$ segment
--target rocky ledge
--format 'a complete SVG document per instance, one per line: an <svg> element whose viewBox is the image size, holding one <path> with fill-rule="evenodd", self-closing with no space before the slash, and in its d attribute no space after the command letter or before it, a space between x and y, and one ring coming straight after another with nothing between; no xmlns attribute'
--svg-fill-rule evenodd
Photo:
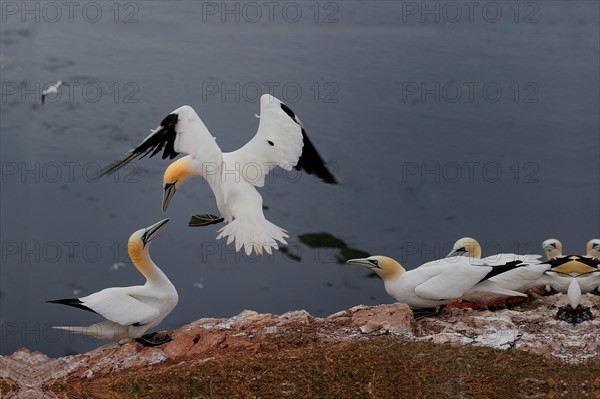
<svg viewBox="0 0 600 399"><path fill-rule="evenodd" d="M463 346L485 346L500 349L514 349L532 352L571 364L578 364L598 357L600 349L600 306L597 295L583 295L582 304L590 307L595 318L574 325L555 318L558 308L566 303L566 298L560 294L551 296L533 295L529 300L511 307L494 311L457 307L450 307L436 316L415 321L411 310L405 304L393 304L370 307L359 306L322 318L314 317L304 311L289 312L282 315L260 314L253 311L246 311L227 319L204 318L172 331L172 341L159 347L144 347L135 342L118 345L110 343L84 354L52 359L41 353L22 349L9 356L0 356L0 387L3 397L25 398L52 397L57 387L77 386L123 372L146 372L176 365L198 364L235 356L241 356L306 346L317 347L345 341L364 340L385 334L401 341L425 341Z"/></svg>

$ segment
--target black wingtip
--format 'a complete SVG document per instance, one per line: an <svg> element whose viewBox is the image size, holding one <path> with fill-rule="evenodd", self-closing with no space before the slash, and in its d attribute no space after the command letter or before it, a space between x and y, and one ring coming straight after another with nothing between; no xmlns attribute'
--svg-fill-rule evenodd
<svg viewBox="0 0 600 399"><path fill-rule="evenodd" d="M161 127L157 129L141 143L135 149L131 150L117 160L108 165L101 170L97 176L99 178L105 175L112 174L133 160L137 157L141 159L147 156L152 157L163 150L162 159L173 159L180 154L175 149L175 142L177 133L174 128L178 121L178 114L172 113L164 118L161 123Z"/></svg>
<svg viewBox="0 0 600 399"><path fill-rule="evenodd" d="M283 111L293 120L298 124L300 124L296 118L296 116L295 114L286 104L282 103L280 104Z"/></svg>
<svg viewBox="0 0 600 399"><path fill-rule="evenodd" d="M165 127L167 126L176 124L178 121L178 114L172 113L168 115L161 121L161 126Z"/></svg>
<svg viewBox="0 0 600 399"><path fill-rule="evenodd" d="M45 302L48 303L52 303L61 304L74 307L85 310L90 312L97 313L97 312L86 306L77 298L69 298L67 299L49 300Z"/></svg>
<svg viewBox="0 0 600 399"><path fill-rule="evenodd" d="M303 141L304 146L303 147L302 153L295 168L298 170L304 170L309 174L317 175L323 182L330 184L340 184L339 181L327 167L325 163L308 137L304 129L302 129Z"/></svg>

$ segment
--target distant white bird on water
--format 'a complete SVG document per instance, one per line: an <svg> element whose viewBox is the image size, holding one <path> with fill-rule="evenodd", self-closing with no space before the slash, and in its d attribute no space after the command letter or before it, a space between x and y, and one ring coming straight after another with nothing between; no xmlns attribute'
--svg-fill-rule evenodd
<svg viewBox="0 0 600 399"><path fill-rule="evenodd" d="M147 281L143 286L120 287L108 288L85 297L47 301L51 303L65 304L99 314L108 320L87 327L67 326L56 326L55 328L88 335L103 339L112 339L121 340L137 338L142 344L151 346L158 345L170 341L170 337L166 335L148 334L144 335L147 331L158 325L175 307L178 301L178 295L176 289L167 277L150 258L149 251L153 239L170 219L165 219L149 227L137 231L131 235L128 244L129 256L138 270L143 274Z"/></svg>
<svg viewBox="0 0 600 399"><path fill-rule="evenodd" d="M45 97L50 94L54 94L58 93L58 89L63 85L63 82L64 81L60 80L56 82L47 86L42 92L41 99L43 105L45 101Z"/></svg>
<svg viewBox="0 0 600 399"><path fill-rule="evenodd" d="M399 302L405 303L414 308L432 308L461 299L473 301L484 301L494 298L499 298L513 296L528 296L520 292L505 287L497 279L505 273L515 270L522 274L523 278L538 279L549 266L542 264L529 264L516 261L509 264L493 266L475 262L466 257L446 258L438 260L436 265L428 263L426 267L419 267L408 272L397 262L391 258L383 256L372 256L367 258L347 260L348 264L356 264L372 270L383 279L387 293ZM513 276L508 280L514 280Z"/></svg>
<svg viewBox="0 0 600 399"><path fill-rule="evenodd" d="M164 118L160 125L138 146L102 170L101 175L112 173L138 157L152 156L164 149L162 157L174 158L182 152L188 154L169 165L163 176L163 210L166 210L172 197L186 179L191 176L202 176L209 184L215 196L222 218L210 217L206 225L223 221L227 224L220 229L217 239L227 237L227 245L234 241L237 252L243 247L248 256L253 250L262 255L263 248L270 255L272 249L278 249L277 241L286 244L287 231L268 221L263 214L262 199L256 188L264 185L266 175L275 165L289 171L294 167L315 175L327 183L338 184L337 179L328 169L308 137L299 119L289 107L271 95L265 94L260 99L261 114L257 133L249 142L236 151L223 153L200 118L191 106L182 106Z"/></svg>

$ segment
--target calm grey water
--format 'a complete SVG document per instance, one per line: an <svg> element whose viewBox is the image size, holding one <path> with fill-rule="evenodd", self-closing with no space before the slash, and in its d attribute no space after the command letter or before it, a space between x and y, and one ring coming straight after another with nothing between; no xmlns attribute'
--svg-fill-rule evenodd
<svg viewBox="0 0 600 399"><path fill-rule="evenodd" d="M1 192L0 353L7 354L23 346L55 356L92 349L103 342L52 330L50 325L95 323L97 315L44 302L49 299L82 296L106 287L140 284L143 280L126 257L128 235L161 219L162 172L168 163L159 159L137 161L114 178L93 179L96 170L134 146L172 110L186 103L194 107L225 151L238 148L256 132L259 94L266 91L287 102L303 121L312 140L343 182L341 186L324 185L309 176L276 172L262 191L268 219L290 231L290 252L302 256L297 262L281 255L247 258L215 239L217 226L189 229L186 222L192 213L217 211L211 191L202 179L190 179L176 195L167 214L172 220L152 246L152 256L178 287L181 303L160 327L168 330L201 317L230 317L245 309L277 313L302 309L321 317L355 305L391 302L379 279L366 278L368 271L335 263L336 250L310 248L298 242L298 234L327 231L355 248L396 258L409 269L446 254L454 241L465 234L479 239L486 252L541 252L540 241L552 237L562 239L566 253L582 253L588 239L600 236L599 153L599 4L592 1L476 2L471 6L433 2L277 2L273 3L151 2L83 2L72 10L58 2L2 2L0 66L2 75L1 142L2 188ZM43 86L60 79L71 83L41 106L39 96Z"/></svg>

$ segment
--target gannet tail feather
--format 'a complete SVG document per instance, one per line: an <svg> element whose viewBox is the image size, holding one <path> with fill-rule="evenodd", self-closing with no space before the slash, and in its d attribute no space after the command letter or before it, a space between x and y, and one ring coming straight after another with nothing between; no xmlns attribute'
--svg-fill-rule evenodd
<svg viewBox="0 0 600 399"><path fill-rule="evenodd" d="M264 217L261 223L249 223L241 219L235 219L220 229L217 239L219 239L227 237L227 245L235 241L236 252L244 248L246 255L250 255L253 250L259 255L261 255L264 247L265 252L271 254L273 249L277 250L279 247L276 241L287 244L285 239L289 237L287 231L270 222Z"/></svg>
<svg viewBox="0 0 600 399"><path fill-rule="evenodd" d="M524 297L528 297L528 295L523 293L505 288L495 282L488 280L476 284L478 285L472 290L476 293L483 293L485 297L487 295L494 296L501 295L509 297L516 296Z"/></svg>
<svg viewBox="0 0 600 399"><path fill-rule="evenodd" d="M128 326L121 325L109 320L105 321L88 326L53 326L52 328L73 332L95 337L101 339L116 339L122 337L128 331Z"/></svg>

